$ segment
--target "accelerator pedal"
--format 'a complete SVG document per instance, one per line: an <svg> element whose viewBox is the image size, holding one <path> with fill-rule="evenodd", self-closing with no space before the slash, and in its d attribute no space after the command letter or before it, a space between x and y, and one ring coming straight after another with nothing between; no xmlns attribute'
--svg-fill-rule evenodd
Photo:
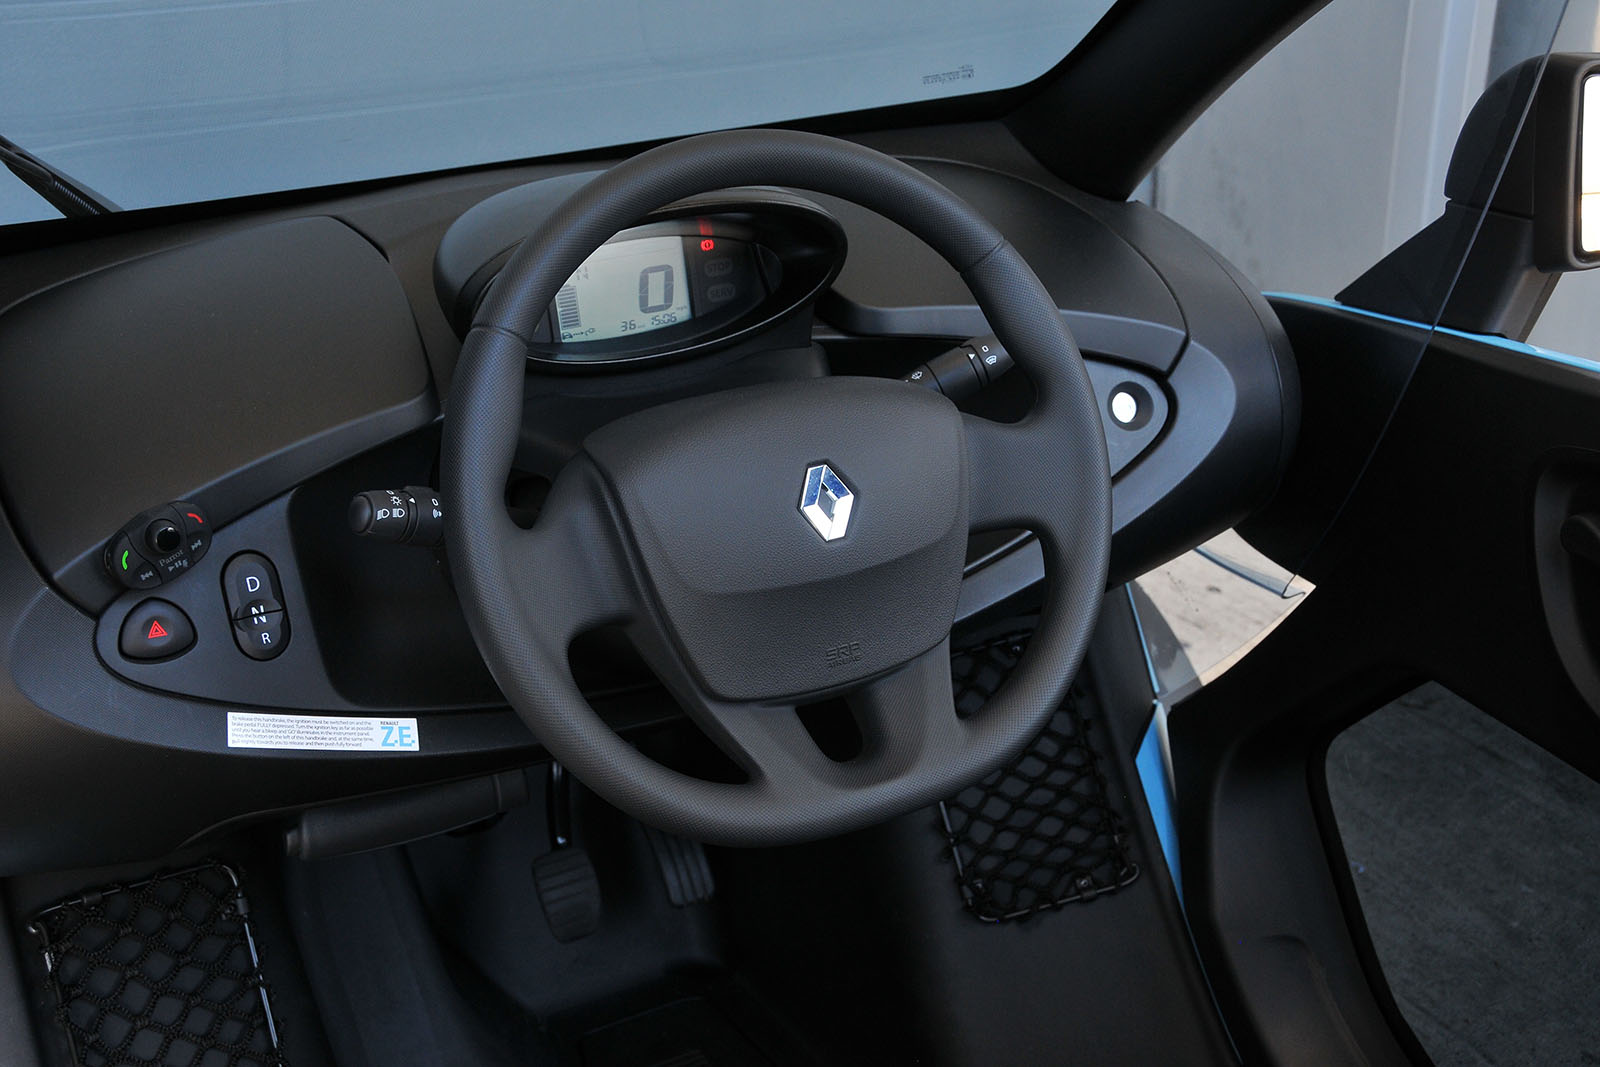
<svg viewBox="0 0 1600 1067"><path fill-rule="evenodd" d="M703 846L700 842L667 833L647 826L645 832L659 866L669 899L674 907L683 908L691 904L709 901L715 893L715 881Z"/></svg>

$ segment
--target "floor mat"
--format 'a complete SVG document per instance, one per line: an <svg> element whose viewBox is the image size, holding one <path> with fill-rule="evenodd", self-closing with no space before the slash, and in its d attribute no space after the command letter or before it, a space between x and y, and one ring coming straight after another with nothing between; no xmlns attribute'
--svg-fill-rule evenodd
<svg viewBox="0 0 1600 1067"><path fill-rule="evenodd" d="M1428 684L1366 718L1336 738L1325 762L1328 789L1353 880L1384 975L1406 1020L1438 1065L1600 1063L1600 929L1594 889L1600 882L1600 786L1441 687Z"/></svg>
<svg viewBox="0 0 1600 1067"><path fill-rule="evenodd" d="M1130 884L1140 872L1130 853L1127 825L1111 801L1102 761L1092 742L1092 720L1085 714L1083 694L1074 692L1016 762L938 805L939 815L964 905L987 923L1017 920L1072 903L1085 902ZM974 714L999 687L1024 652L1029 632L1018 629L963 648L951 656L958 714Z"/></svg>
<svg viewBox="0 0 1600 1067"><path fill-rule="evenodd" d="M686 997L587 1033L579 1044L583 1067L757 1067L774 1063L705 998Z"/></svg>
<svg viewBox="0 0 1600 1067"><path fill-rule="evenodd" d="M135 1063L168 1067L284 1067L249 919L249 908L234 871L220 864L207 863L142 881L96 889L42 910L29 925L39 942L60 1022L76 1062L84 1067L112 1067Z"/></svg>

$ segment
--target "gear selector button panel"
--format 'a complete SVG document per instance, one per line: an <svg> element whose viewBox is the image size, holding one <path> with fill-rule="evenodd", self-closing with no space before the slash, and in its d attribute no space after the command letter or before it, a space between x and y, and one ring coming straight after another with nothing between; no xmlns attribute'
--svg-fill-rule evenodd
<svg viewBox="0 0 1600 1067"><path fill-rule="evenodd" d="M245 655L256 660L271 660L281 653L289 639L289 624L276 569L265 556L254 552L245 552L233 557L223 571L223 590L236 644Z"/></svg>

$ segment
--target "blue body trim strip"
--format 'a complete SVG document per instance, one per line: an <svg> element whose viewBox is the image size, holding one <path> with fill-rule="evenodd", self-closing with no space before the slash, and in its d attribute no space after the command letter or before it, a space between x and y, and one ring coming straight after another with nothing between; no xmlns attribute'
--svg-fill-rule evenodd
<svg viewBox="0 0 1600 1067"><path fill-rule="evenodd" d="M1175 814L1175 792L1164 735L1167 711L1161 699L1161 689L1131 584L1123 586L1128 599L1154 695L1151 720L1136 756L1136 769L1170 874L1190 945L1205 982L1218 1020L1237 1058L1242 1059L1214 992L1205 965L1188 923L1180 865Z"/></svg>
<svg viewBox="0 0 1600 1067"><path fill-rule="evenodd" d="M1124 588L1136 626L1153 694L1152 716L1136 756L1135 765L1147 803L1178 897L1180 908L1183 903L1183 891L1174 808L1174 792L1161 742L1162 719L1167 712L1160 699L1160 683L1151 658L1138 608L1129 585Z"/></svg>
<svg viewBox="0 0 1600 1067"><path fill-rule="evenodd" d="M1378 320L1424 330L1434 330L1438 333L1465 339L1595 373L1600 373L1600 361L1558 352L1495 335L1476 333L1445 327L1431 327L1427 324L1342 304L1332 299L1285 292L1264 292L1263 296L1273 300L1290 301L1318 307L1340 310Z"/></svg>
<svg viewBox="0 0 1600 1067"><path fill-rule="evenodd" d="M1183 904L1183 886L1178 848L1177 831L1171 795L1171 785L1166 772L1166 763L1162 755L1157 723L1154 716L1134 760L1162 850L1171 874L1180 905ZM1162 714L1162 709L1157 709L1157 715Z"/></svg>

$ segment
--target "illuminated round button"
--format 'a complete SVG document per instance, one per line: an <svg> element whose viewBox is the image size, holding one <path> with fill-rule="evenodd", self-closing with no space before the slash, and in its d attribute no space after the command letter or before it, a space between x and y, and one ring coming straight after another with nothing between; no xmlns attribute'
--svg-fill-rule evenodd
<svg viewBox="0 0 1600 1067"><path fill-rule="evenodd" d="M1112 417L1120 424L1126 426L1134 422L1140 414L1140 406L1138 398L1125 389L1118 389L1111 397L1109 406Z"/></svg>

